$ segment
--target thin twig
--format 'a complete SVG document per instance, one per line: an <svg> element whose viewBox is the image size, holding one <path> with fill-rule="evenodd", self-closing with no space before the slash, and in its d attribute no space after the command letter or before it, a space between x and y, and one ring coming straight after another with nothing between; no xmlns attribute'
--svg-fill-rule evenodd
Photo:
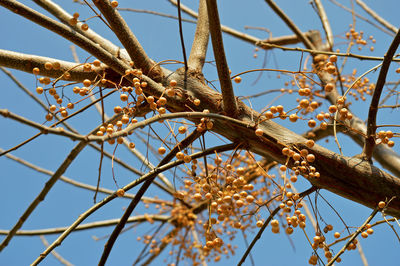
<svg viewBox="0 0 400 266"><path fill-rule="evenodd" d="M398 28L397 28L380 16L369 7L361 0L356 0L356 3L365 11L370 15L383 26L391 31L396 34L398 32Z"/></svg>
<svg viewBox="0 0 400 266"><path fill-rule="evenodd" d="M375 145L376 120L378 109L379 102L382 91L386 81L386 78L390 64L398 47L400 43L400 29L397 33L384 57L379 75L376 84L369 109L368 115L367 126L367 136L364 145L362 155L365 159L370 160L372 156Z"/></svg>
<svg viewBox="0 0 400 266"><path fill-rule="evenodd" d="M16 236L29 236L46 235L50 235L62 233L69 228L67 227L58 227L54 228L41 229L31 230L20 230L16 232ZM104 227L116 225L120 221L120 217L115 219L112 219L100 221L92 222L80 225L77 226L74 230L74 232L79 231L91 229ZM156 221L165 222L172 219L170 216L160 215L151 215L147 214L145 215L141 215L129 217L127 223L135 223L146 222L150 219ZM10 232L7 230L0 230L0 235L5 235Z"/></svg>
<svg viewBox="0 0 400 266"><path fill-rule="evenodd" d="M49 12L66 25L73 28L76 31L85 36L97 44L98 44L106 50L115 56L121 56L124 60L129 61L129 58L125 50L121 50L121 48L115 45L111 42L105 38L98 34L90 28L85 31L82 28L83 23L79 21L74 26L69 23L73 16L66 11L62 7L50 0L32 0L37 4Z"/></svg>
<svg viewBox="0 0 400 266"><path fill-rule="evenodd" d="M380 210L378 209L380 208L376 207L371 214L366 220L356 231L350 238L347 242L342 248L332 259L326 266L330 266L333 265L333 264L341 254L343 254L345 250L353 241L364 229L367 223L368 224L370 222L377 213Z"/></svg>
<svg viewBox="0 0 400 266"><path fill-rule="evenodd" d="M190 68L194 69L198 72L201 72L205 61L207 50L209 39L209 27L208 16L207 11L206 0L200 0L199 3L199 16L198 14L196 29L194 38L191 49L188 63Z"/></svg>
<svg viewBox="0 0 400 266"><path fill-rule="evenodd" d="M216 0L207 0L207 10L209 22L209 26L216 65L222 94L223 102L223 108L227 115L233 117L237 116L238 109L236 100L234 94L232 84L229 73L229 69L226 58L224 48L221 30L221 27Z"/></svg>
<svg viewBox="0 0 400 266"><path fill-rule="evenodd" d="M53 250L51 253L61 264L68 266L72 266L74 265L62 257L59 253ZM45 247L48 247L49 244L45 237L42 235L40 235L40 238Z"/></svg>
<svg viewBox="0 0 400 266"><path fill-rule="evenodd" d="M366 22L389 35L394 36L394 33L393 33L378 25L374 23L366 18L355 12L351 9L338 2L334 0L329 0L329 1L338 6L344 10L351 13L355 16Z"/></svg>
<svg viewBox="0 0 400 266"><path fill-rule="evenodd" d="M308 38L305 37L305 36L302 32L296 25L283 11L274 1L270 0L265 0L267 3L273 10L286 24L297 36L302 42L305 46L306 48L315 50L315 47Z"/></svg>
<svg viewBox="0 0 400 266"><path fill-rule="evenodd" d="M60 127L56 128L49 127L35 122L24 117L18 115L11 112L6 109L0 109L0 113L3 117L12 119L21 123L32 127L38 129L44 134L52 134L64 136L71 138L73 140L81 140L85 139L85 136L68 131L67 131L63 128Z"/></svg>
<svg viewBox="0 0 400 266"><path fill-rule="evenodd" d="M179 33L181 45L182 53L184 61L185 75L184 81L186 87L187 74L188 68L188 64L187 60L186 51L183 34L182 19L181 15L180 0L178 0L178 17ZM183 88L186 89L186 88L187 87Z"/></svg>

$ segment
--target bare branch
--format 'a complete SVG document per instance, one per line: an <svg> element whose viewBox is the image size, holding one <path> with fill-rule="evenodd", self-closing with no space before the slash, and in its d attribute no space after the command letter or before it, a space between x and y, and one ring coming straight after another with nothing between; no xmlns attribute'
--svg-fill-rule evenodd
<svg viewBox="0 0 400 266"><path fill-rule="evenodd" d="M369 109L367 124L367 135L363 149L362 155L365 159L370 160L372 156L375 145L376 120L378 109L379 102L382 91L385 84L388 70L393 57L400 43L400 29L396 35L384 57L381 68L371 101Z"/></svg>
<svg viewBox="0 0 400 266"><path fill-rule="evenodd" d="M134 62L134 64L137 68L141 68L144 73L149 76L158 80L161 76L161 68L157 65L148 57L143 48L124 20L120 14L116 9L112 7L110 1L102 0L92 1L104 16L114 32L122 44L126 49L130 57Z"/></svg>
<svg viewBox="0 0 400 266"><path fill-rule="evenodd" d="M373 26L382 31L390 35L394 36L394 33L390 31L389 31L382 27L374 23L366 18L355 12L351 9L343 5L335 0L328 0L331 2L336 5L340 7L344 10L355 15L357 17Z"/></svg>
<svg viewBox="0 0 400 266"><path fill-rule="evenodd" d="M329 43L330 50L332 49L334 42L332 30L326 13L324 8L320 0L314 0L314 2L316 5L318 12L318 14L321 20L324 30L326 34L328 45Z"/></svg>
<svg viewBox="0 0 400 266"><path fill-rule="evenodd" d="M361 0L356 0L356 3L365 11L370 15L383 26L391 31L396 34L398 32L398 28L397 28L380 16L369 7Z"/></svg>
<svg viewBox="0 0 400 266"><path fill-rule="evenodd" d="M299 28L296 25L283 11L274 1L270 0L265 0L267 3L274 11L286 24L296 35L302 42L306 47L306 48L315 50L315 46L312 44L308 38L306 38Z"/></svg>
<svg viewBox="0 0 400 266"><path fill-rule="evenodd" d="M16 236L28 236L45 235L49 235L62 233L69 228L67 227L59 227L55 228L42 229L32 230L20 230L16 232ZM113 219L107 220L88 223L79 225L73 230L73 232L102 227L112 226L118 224L121 218L116 218L118 219ZM150 215L141 215L130 217L126 223L131 223L144 222L149 220L149 218L155 221L165 222L171 219L171 217L163 215ZM0 230L0 235L5 235L9 234L9 230Z"/></svg>
<svg viewBox="0 0 400 266"><path fill-rule="evenodd" d="M53 250L51 254L61 263L64 265L69 266L73 266L73 264L72 264L61 256L59 253ZM49 245L47 240L46 239L43 235L40 235L40 238L45 247L49 247L47 246Z"/></svg>
<svg viewBox="0 0 400 266"><path fill-rule="evenodd" d="M63 80L76 81L80 82L85 79L94 80L98 74L95 72L85 72L82 65L66 61L45 57L27 54L20 53L7 50L0 49L0 65L9 68L15 69L29 73L32 73L33 68L38 67L40 70L40 75L56 78L60 78L60 76ZM44 66L46 62L54 63L56 62L60 64L60 69L46 70ZM68 73L69 76L64 74Z"/></svg>
<svg viewBox="0 0 400 266"><path fill-rule="evenodd" d="M84 31L81 27L83 23L78 21L75 25L71 25L70 20L74 17L62 8L62 7L50 0L32 0L37 4L49 12L57 18L63 23L68 26L73 28L76 31L85 36L91 40L95 43L98 44L116 57L122 57L125 61L129 61L129 57L126 51L115 45L111 42L101 36L91 29Z"/></svg>
<svg viewBox="0 0 400 266"><path fill-rule="evenodd" d="M63 129L65 128L57 127L59 128L54 128L42 125L26 118L12 113L6 109L0 109L0 113L3 117L12 119L22 123L38 129L44 134L52 134L64 136L68 137L73 140L84 140L86 136L67 131Z"/></svg>
<svg viewBox="0 0 400 266"><path fill-rule="evenodd" d="M22 4L17 1L9 0L4 0L0 2L0 5L19 15L24 17L39 25L52 31L58 34L68 40L74 43L94 56L113 69L113 70L122 75L125 73L125 70L131 68L127 64L118 59L98 45L86 37L77 32L69 27L46 16Z"/></svg>
<svg viewBox="0 0 400 266"><path fill-rule="evenodd" d="M207 7L209 22L209 26L213 48L218 74L222 94L223 102L223 108L228 116L236 117L238 110L237 103L234 94L232 84L229 73L229 69L226 58L224 48L218 11L216 0L207 0Z"/></svg>
<svg viewBox="0 0 400 266"><path fill-rule="evenodd" d="M88 142L82 141L74 147L64 161L57 170L54 174L46 183L44 187L37 197L33 201L10 231L9 233L0 245L0 251L4 249L8 244L15 234L22 226L27 219L39 204L39 203L45 199L45 197L56 182L59 178L66 170L77 156L84 148Z"/></svg>
<svg viewBox="0 0 400 266"><path fill-rule="evenodd" d="M197 21L196 29L194 38L190 54L188 63L190 68L191 68L198 72L201 72L205 61L207 50L209 39L209 27L206 0L199 0L199 15Z"/></svg>

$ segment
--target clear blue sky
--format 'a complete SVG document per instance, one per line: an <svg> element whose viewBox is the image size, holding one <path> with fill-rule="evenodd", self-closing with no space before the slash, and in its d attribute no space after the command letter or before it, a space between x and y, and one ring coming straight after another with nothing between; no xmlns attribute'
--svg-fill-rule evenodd
<svg viewBox="0 0 400 266"><path fill-rule="evenodd" d="M69 43L58 36L0 7L1 37L0 48L26 53L73 61ZM0 162L0 229L10 229L42 188L48 177L20 165L2 156ZM37 229L68 226L93 203L93 193L58 182L21 229ZM157 61L171 59L182 60L177 21L148 14L122 12L124 17L150 57ZM243 26L254 26L268 28L274 37L293 34L272 11L264 1L220 0L218 4L222 23L233 28L266 39L269 34L256 30L245 30ZM268 228L252 252L256 265L307 265L307 261L312 252L302 232L298 231L291 236L294 248L285 234L273 235ZM54 172L76 143L58 136L42 136L12 154ZM71 234L56 251L75 265L96 265L106 240L93 241L93 236L102 237L112 232L113 226ZM399 253L400 243L387 224L375 228L375 234L360 242L370 265L396 265L400 259ZM44 121L45 112L16 86L4 73L0 72L1 87L0 108L4 108L40 123ZM265 52L259 51L257 59L253 58L254 46L224 34L225 47L229 65L233 74L262 66ZM7 248L0 255L0 265L28 265L45 249L38 237L14 237ZM131 265L144 245L137 242L136 237L151 229L147 226L137 226L119 237L108 261L108 265ZM96 185L98 169L99 154L90 148L85 148L64 175L86 183ZM321 28L319 20L308 1L292 1L282 0L276 2L304 31ZM332 204L349 226L360 226L372 210L322 190L322 194ZM243 83L234 86L236 95L249 95L263 90L281 88L287 79L276 79L276 73L264 73L256 84L257 73L243 76ZM1 117L0 148L7 149L36 134L36 130ZM391 41L391 36L382 33L361 20L357 19L356 30L363 30L365 35L372 35L377 39L374 52L370 52L368 47L354 53L383 56ZM322 1L327 11L335 36L342 36L352 22L352 16L328 1ZM267 53L267 67L294 70L299 69L300 53L275 51ZM176 15L176 10L167 0L135 1L121 0L119 6L156 11ZM119 218L130 201L118 198L88 218L87 222ZM379 2L365 1L379 13L395 26L400 26L398 14L399 5L396 0ZM87 132L97 125L101 120L95 109L91 109L70 121L80 132ZM338 218L326 204L319 200L319 208L324 219L337 226L335 230L342 231L343 227ZM71 13L79 11L82 19L93 15L89 8L66 0L57 2ZM104 159L101 186L116 189L112 176L110 160ZM97 19L92 19L87 23L106 38L118 43L112 32ZM242 236L238 234L234 244L239 245L235 255L228 260L223 259L220 265L230 265L237 262L245 250ZM361 148L352 144L348 138L341 134L340 139L346 156L351 156L360 153ZM118 184L122 186L137 178L121 167L115 166ZM357 250L344 253L342 265L363 265ZM378 63L349 60L348 72L357 67L359 75ZM36 86L34 76L12 70L22 83L33 92ZM118 148L116 155L140 169L145 170L124 148ZM378 117L380 123L400 124L395 110ZM189 51L195 28L193 24L184 24L186 50ZM259 110L272 100L276 94L251 100L252 107ZM354 104L353 110L362 120L366 118L367 104ZM205 68L205 75L208 80L218 79L215 67L208 63ZM169 263L174 261L167 255L168 249L153 265L163 265L165 257ZM41 265L59 265L58 261L50 254ZM343 51L346 47L344 39L336 38L336 47ZM47 13L30 1L20 1L42 12ZM78 48L78 55L83 62L88 54ZM157 189L153 189L145 195L165 195ZM196 1L181 1L196 10ZM323 145L338 152L331 138L329 143ZM299 181L298 190L309 187L305 181ZM285 104L285 98L278 98L274 104ZM377 72L367 76L372 80L376 80ZM302 128L291 126L296 132L303 133ZM45 236L50 243L57 236ZM207 145L211 147L215 142L212 137ZM339 1L349 7L351 1ZM211 50L206 60L213 60ZM144 209L140 207L134 213L139 214ZM368 16L357 7L357 11L364 16ZM174 70L179 66L171 65L169 69ZM244 265L251 265L249 257ZM252 241L253 235L249 234L248 240ZM99 194L98 199L102 199L105 195ZM399 151L397 142L394 150ZM375 220L382 219L379 214ZM156 142L153 148L159 148ZM390 78L394 71L392 66ZM112 101L107 104L112 106ZM335 251L340 249L340 244Z"/></svg>

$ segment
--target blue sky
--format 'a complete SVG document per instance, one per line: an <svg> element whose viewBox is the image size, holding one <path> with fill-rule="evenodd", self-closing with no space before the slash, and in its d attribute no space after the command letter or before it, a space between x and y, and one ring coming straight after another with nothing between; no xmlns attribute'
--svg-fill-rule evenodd
<svg viewBox="0 0 400 266"><path fill-rule="evenodd" d="M0 7L1 35L0 48L26 53L73 61L69 43L58 36ZM3 190L0 194L0 229L10 229L23 212L40 191L48 177L0 156L0 186ZM34 229L67 226L93 204L93 193L58 182L21 229ZM182 60L177 21L148 14L122 12L124 17L150 57L157 61L171 59ZM268 38L267 32L253 30L245 30L244 26L266 27L274 37L293 34L262 0L254 1L225 0L218 1L221 23L261 38ZM294 249L285 234L273 235L268 228L252 252L256 265L307 265L308 257L313 253L302 232L298 231L291 236ZM43 136L12 153L34 164L55 171L76 143L58 136ZM56 251L75 265L96 265L106 240L95 241L92 236L101 237L111 233L113 227L109 227L71 234ZM375 227L375 234L360 242L370 265L395 265L399 258L399 242L387 224ZM45 112L15 85L4 73L0 72L1 87L0 108L4 108L40 123L44 121ZM224 34L225 50L233 74L247 70L262 67L264 52L259 51L257 59L253 58L254 46ZM38 237L14 237L7 248L0 255L0 265L28 265L45 249ZM119 237L109 259L109 265L131 265L144 245L137 242L136 237L151 229L145 226L137 226ZM86 183L96 185L98 169L99 154L90 148L86 148L78 157L64 175ZM304 31L311 29L321 30L319 19L307 1L283 1L276 2L299 26ZM326 191L321 194L332 204L349 226L360 226L372 210L338 197ZM276 79L276 73L264 73L254 86L258 73L242 76L244 82L234 85L236 95L249 95L268 89L282 88L286 79ZM0 148L7 149L36 134L36 130L7 119L1 118ZM355 29L364 31L366 35L372 35L377 39L374 52L365 49L353 52L368 55L383 56L391 42L391 36L380 32L358 18ZM276 51L268 51L266 68L297 70L301 57L299 53ZM328 1L322 1L330 18L335 37L344 35L352 21L352 16ZM118 6L150 10L176 15L176 10L167 0L133 1L124 0ZM125 199L116 199L88 218L87 222L117 218L121 216L129 202ZM399 25L397 0L379 2L365 1L395 26ZM80 131L86 133L100 123L101 119L93 107L70 121ZM71 13L78 11L83 19L93 15L90 9L70 1L55 1ZM101 185L116 190L111 171L111 162L104 159ZM323 217L335 225L340 232L343 228L334 212L320 200L318 205ZM100 34L118 44L112 32L97 19L92 19L87 23ZM361 61L349 59L347 71L357 68L360 74L376 65L377 61ZM352 156L361 152L361 147L352 144L347 137L340 135L339 139L345 155ZM219 265L229 265L237 262L245 250L242 237L239 233L234 243L239 246L234 257L222 261ZM137 177L121 167L115 166L117 181L121 187ZM13 70L13 74L28 88L33 92L36 86L35 77ZM344 253L342 265L363 265L357 250ZM378 115L379 124L399 124L399 119L394 110ZM145 172L145 168L122 147L115 154ZM274 98L276 94L250 100L252 105L258 111ZM184 24L186 51L190 49L195 26L191 24ZM366 103L356 103L351 108L361 119L366 119L367 107ZM207 64L204 70L207 80L217 80L217 73L213 64ZM163 265L165 257L169 263L174 261L167 255L168 250L153 265ZM59 265L51 254L41 265ZM148 191L147 196L166 196L156 188ZM345 49L345 39L336 38L336 48ZM334 151L338 151L331 137L328 143L320 143ZM89 54L77 48L79 59L83 62ZM20 1L42 12L47 13L30 1ZM211 135L206 145L210 147L219 141ZM301 179L297 189L308 188L308 183ZM283 104L292 99L282 97L273 104ZM115 98L105 104L111 114ZM181 1L196 10L196 1ZM295 132L302 133L303 129L298 126L289 125ZM376 80L378 72L367 76L372 80ZM57 237L53 235L45 237L50 243ZM134 213L139 214L145 210L141 205ZM395 66L392 66L389 78L393 79ZM211 49L206 60L213 60ZM145 146L138 141L138 147L145 151ZM350 1L341 1L345 6L350 6ZM170 65L169 69L174 70L180 66ZM158 148L159 142L153 142L154 148ZM358 7L357 12L367 17ZM382 220L379 214L375 220ZM251 265L248 258L245 265ZM102 199L104 195L100 194L98 198ZM253 236L249 233L249 242ZM335 251L342 247L336 246Z"/></svg>

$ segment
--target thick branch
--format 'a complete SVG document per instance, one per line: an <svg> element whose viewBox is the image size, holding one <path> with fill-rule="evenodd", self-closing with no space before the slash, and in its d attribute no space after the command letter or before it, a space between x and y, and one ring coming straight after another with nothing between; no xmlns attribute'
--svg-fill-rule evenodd
<svg viewBox="0 0 400 266"><path fill-rule="evenodd" d="M197 22L195 34L190 54L188 63L189 67L193 69L198 72L201 72L205 61L207 50L209 38L209 27L206 0L199 0L199 15L197 19Z"/></svg>
<svg viewBox="0 0 400 266"><path fill-rule="evenodd" d="M72 81L76 81L80 82L85 79L94 80L98 74L95 72L87 72L83 70L83 66L78 64L66 61L45 57L27 54L19 53L7 50L0 49L0 65L8 68L12 68L29 73L32 73L32 69L36 67L40 68L40 75L54 78L58 78L62 77L62 79ZM44 66L46 62L55 63L55 62L60 63L60 69L46 70ZM69 73L70 76L65 75L65 73Z"/></svg>
<svg viewBox="0 0 400 266"><path fill-rule="evenodd" d="M396 35L391 44L386 54L385 54L381 69L376 84L369 109L367 124L367 137L364 145L362 154L367 160L371 160L371 159L375 145L376 120L378 110L378 106L381 94L386 81L386 78L389 67L393 57L400 43L400 29Z"/></svg>
<svg viewBox="0 0 400 266"><path fill-rule="evenodd" d="M159 79L161 74L159 66L155 66L155 63L148 57L143 48L122 17L118 11L118 10L112 7L110 1L104 0L92 1L104 16L114 32L122 44L126 49L130 57L134 62L135 66L142 69L145 74L153 78Z"/></svg>
<svg viewBox="0 0 400 266"><path fill-rule="evenodd" d="M216 0L207 0L207 7L209 22L209 26L211 37L214 54L221 88L223 101L223 108L228 116L237 117L237 105L233 90L232 83L229 73L229 69L225 55L220 22Z"/></svg>

